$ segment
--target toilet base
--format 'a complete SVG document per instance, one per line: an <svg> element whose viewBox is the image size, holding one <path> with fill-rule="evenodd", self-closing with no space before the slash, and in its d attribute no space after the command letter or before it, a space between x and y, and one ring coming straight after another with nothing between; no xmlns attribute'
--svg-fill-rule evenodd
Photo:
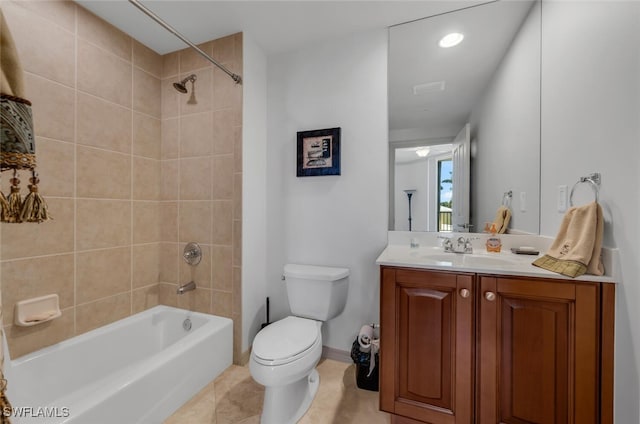
<svg viewBox="0 0 640 424"><path fill-rule="evenodd" d="M282 386L270 386L265 388L265 395L260 423L263 424L295 424L308 410L317 392L319 385L319 375L315 367L308 376L294 383Z"/></svg>

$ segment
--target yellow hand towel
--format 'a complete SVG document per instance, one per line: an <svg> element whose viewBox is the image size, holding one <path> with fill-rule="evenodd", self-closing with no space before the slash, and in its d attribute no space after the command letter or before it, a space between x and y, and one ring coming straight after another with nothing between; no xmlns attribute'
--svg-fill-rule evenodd
<svg viewBox="0 0 640 424"><path fill-rule="evenodd" d="M533 265L571 277L576 277L584 274L603 275L604 269L601 259L601 247L604 227L602 210L597 201L587 205L570 208L564 216L560 229L554 241L546 254L534 261Z"/></svg>
<svg viewBox="0 0 640 424"><path fill-rule="evenodd" d="M495 226L497 233L502 234L506 232L511 216L511 212L509 208L505 206L500 206L497 211L496 216L494 219L493 223Z"/></svg>

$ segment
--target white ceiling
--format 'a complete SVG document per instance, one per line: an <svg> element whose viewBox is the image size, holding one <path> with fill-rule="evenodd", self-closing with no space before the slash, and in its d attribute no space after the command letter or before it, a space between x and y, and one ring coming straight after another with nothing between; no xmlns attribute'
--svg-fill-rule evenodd
<svg viewBox="0 0 640 424"><path fill-rule="evenodd" d="M466 7L486 0L405 1L401 0L373 1L311 1L307 0L289 1L227 1L205 0L194 1L182 0L142 0L142 3L191 41L197 44L241 31L250 34L268 54L292 50L305 45L362 31L384 28L393 25ZM168 53L186 47L183 43L125 0L75 0L81 5L160 54Z"/></svg>

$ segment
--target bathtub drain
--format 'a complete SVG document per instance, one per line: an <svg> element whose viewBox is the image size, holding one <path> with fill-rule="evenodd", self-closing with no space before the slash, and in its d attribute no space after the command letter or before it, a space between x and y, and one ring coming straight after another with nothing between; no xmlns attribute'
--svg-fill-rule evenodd
<svg viewBox="0 0 640 424"><path fill-rule="evenodd" d="M191 329L192 325L192 323L190 319L188 318L186 318L183 322L182 326L185 331L189 331Z"/></svg>

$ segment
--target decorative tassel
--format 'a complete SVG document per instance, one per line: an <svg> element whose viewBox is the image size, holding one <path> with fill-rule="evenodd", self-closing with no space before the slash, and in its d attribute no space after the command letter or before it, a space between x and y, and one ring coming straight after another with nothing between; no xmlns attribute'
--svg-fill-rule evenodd
<svg viewBox="0 0 640 424"><path fill-rule="evenodd" d="M4 194L0 190L0 222L8 222L9 210L9 204Z"/></svg>
<svg viewBox="0 0 640 424"><path fill-rule="evenodd" d="M0 371L0 424L11 424L10 416L12 411L12 406L9 400L6 395L7 381L4 376Z"/></svg>
<svg viewBox="0 0 640 424"><path fill-rule="evenodd" d="M31 192L25 198L20 215L20 219L25 222L36 222L38 223L52 219L48 213L48 208L45 200L39 194L37 185L40 181L35 171L32 171L32 176L30 179L31 184L27 186Z"/></svg>
<svg viewBox="0 0 640 424"><path fill-rule="evenodd" d="M17 175L17 173L14 169L14 177L10 179L11 185L11 192L8 199L9 210L7 222L16 223L21 222L20 215L21 215L22 203L19 184L20 184L20 180Z"/></svg>

